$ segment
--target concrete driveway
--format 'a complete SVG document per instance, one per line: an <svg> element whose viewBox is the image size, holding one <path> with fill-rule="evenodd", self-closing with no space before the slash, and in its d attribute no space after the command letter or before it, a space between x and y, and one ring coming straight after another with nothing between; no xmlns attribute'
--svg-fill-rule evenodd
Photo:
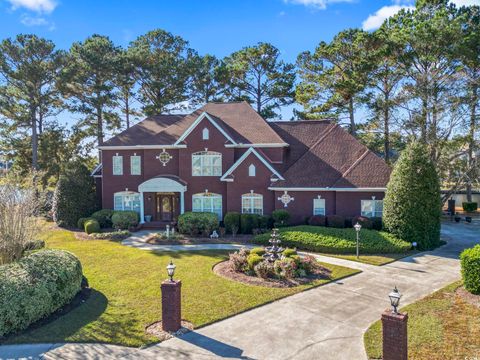
<svg viewBox="0 0 480 360"><path fill-rule="evenodd" d="M402 305L413 302L460 278L458 255L465 248L480 242L480 228L472 225L446 223L442 227L442 234L450 239L448 244L436 250L403 259L388 265L379 267L356 263L340 259L320 257L322 261L362 269L362 273L321 287L306 291L230 318L142 350L95 344L55 344L37 345L35 349L24 346L0 347L0 358L14 358L23 355L32 358L44 354L45 358L64 359L80 358L165 359L204 359L221 358L244 359L366 359L363 343L363 334L370 324L379 318L383 310L389 306L388 294L396 285L403 294Z"/></svg>

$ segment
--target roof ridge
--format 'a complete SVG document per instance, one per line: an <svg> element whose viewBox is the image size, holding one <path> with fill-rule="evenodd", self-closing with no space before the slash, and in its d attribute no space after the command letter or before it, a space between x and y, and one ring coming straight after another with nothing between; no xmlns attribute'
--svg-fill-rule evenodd
<svg viewBox="0 0 480 360"><path fill-rule="evenodd" d="M340 178L345 178L366 156L369 152L370 150L367 148L359 158L342 174Z"/></svg>

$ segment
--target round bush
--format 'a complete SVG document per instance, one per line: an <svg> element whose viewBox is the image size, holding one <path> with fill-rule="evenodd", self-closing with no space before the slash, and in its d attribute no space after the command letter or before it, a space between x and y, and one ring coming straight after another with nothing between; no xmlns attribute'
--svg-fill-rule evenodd
<svg viewBox="0 0 480 360"><path fill-rule="evenodd" d="M346 224L345 217L338 215L330 215L327 217L327 221L328 227L339 228L345 228L345 222Z"/></svg>
<svg viewBox="0 0 480 360"><path fill-rule="evenodd" d="M79 260L71 253L60 250L42 250L25 257L14 263L0 266L0 336L25 329L31 324L49 315L70 302L81 289L82 275L82 268Z"/></svg>
<svg viewBox="0 0 480 360"><path fill-rule="evenodd" d="M137 212L133 211L114 211L114 212L111 218L112 224L114 229L121 230L127 230L134 227L138 226L139 220L139 216Z"/></svg>
<svg viewBox="0 0 480 360"><path fill-rule="evenodd" d="M217 215L213 213L195 212L187 212L179 216L178 223L178 227L180 232L184 234L188 234L192 236L196 236L200 234L207 236L211 234L215 230L219 228L219 223Z"/></svg>
<svg viewBox="0 0 480 360"><path fill-rule="evenodd" d="M283 253L282 253L284 257L291 257L297 255L297 253L296 249L295 249L288 248L284 250Z"/></svg>
<svg viewBox="0 0 480 360"><path fill-rule="evenodd" d="M290 215L287 210L280 209L272 212L272 217L276 226L279 227L287 226L289 225Z"/></svg>
<svg viewBox="0 0 480 360"><path fill-rule="evenodd" d="M480 245L476 245L475 247L468 249L464 250L460 255L462 276L465 288L473 294L480 295Z"/></svg>
<svg viewBox="0 0 480 360"><path fill-rule="evenodd" d="M462 205L464 211L467 212L475 212L478 208L478 203L476 202L463 202Z"/></svg>
<svg viewBox="0 0 480 360"><path fill-rule="evenodd" d="M250 250L250 254L256 254L260 256L263 256L266 252L264 248L262 247L258 247L254 248Z"/></svg>
<svg viewBox="0 0 480 360"><path fill-rule="evenodd" d="M77 228L80 229L84 230L85 224L86 221L94 219L90 217L84 217L80 218L77 222Z"/></svg>
<svg viewBox="0 0 480 360"><path fill-rule="evenodd" d="M241 214L240 221L241 233L244 234L252 234L253 230L259 227L259 223L260 215L252 214Z"/></svg>
<svg viewBox="0 0 480 360"><path fill-rule="evenodd" d="M103 209L93 213L90 218L93 218L99 222L101 228L111 228L113 224L112 223L112 217L114 213L114 210L108 209Z"/></svg>
<svg viewBox="0 0 480 360"><path fill-rule="evenodd" d="M240 213L236 212L227 212L225 215L224 219L224 223L225 227L228 232L233 233L232 229L235 230L235 233L239 231L240 229Z"/></svg>
<svg viewBox="0 0 480 360"><path fill-rule="evenodd" d="M84 224L84 230L87 234L96 233L100 232L100 226L97 220L93 219L88 219Z"/></svg>
<svg viewBox="0 0 480 360"><path fill-rule="evenodd" d="M357 216L353 218L352 221L353 226L358 223L362 226L362 229L372 229L373 227L373 223L371 219L367 217L363 216Z"/></svg>
<svg viewBox="0 0 480 360"><path fill-rule="evenodd" d="M250 270L254 270L255 266L261 262L264 261L263 257L257 254L250 254L249 256L248 254L247 261L248 267Z"/></svg>
<svg viewBox="0 0 480 360"><path fill-rule="evenodd" d="M326 226L326 217L322 215L313 215L315 216L311 216L308 221L308 225L317 226Z"/></svg>

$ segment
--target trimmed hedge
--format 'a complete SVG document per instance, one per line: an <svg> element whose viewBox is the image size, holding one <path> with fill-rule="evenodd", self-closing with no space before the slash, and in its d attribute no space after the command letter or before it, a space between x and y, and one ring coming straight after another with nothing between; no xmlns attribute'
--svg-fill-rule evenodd
<svg viewBox="0 0 480 360"><path fill-rule="evenodd" d="M113 228L119 230L128 230L137 226L139 222L139 214L134 211L114 211L114 212L111 218Z"/></svg>
<svg viewBox="0 0 480 360"><path fill-rule="evenodd" d="M322 215L313 215L315 216L311 216L308 220L308 225L315 226L326 226L326 216Z"/></svg>
<svg viewBox="0 0 480 360"><path fill-rule="evenodd" d="M236 212L227 212L224 217L224 218L223 222L227 232L233 233L232 228L233 227L235 227L237 234L240 230L240 213Z"/></svg>
<svg viewBox="0 0 480 360"><path fill-rule="evenodd" d="M356 234L354 229L341 229L303 225L294 227L282 228L279 230L283 246L316 252L336 254L354 254L356 250ZM365 229L361 231L360 238L360 253L366 254L407 253L411 248L411 243L403 241L388 233ZM267 245L271 234L263 234L254 237L253 242L258 244Z"/></svg>
<svg viewBox="0 0 480 360"><path fill-rule="evenodd" d="M259 225L261 216L256 214L241 214L240 219L240 225L241 233L244 234L251 234L253 233L253 229L259 228Z"/></svg>
<svg viewBox="0 0 480 360"><path fill-rule="evenodd" d="M25 329L31 324L49 315L70 302L81 289L82 275L82 268L79 260L71 253L60 250L41 250L23 258L16 262L6 265L0 266L0 336Z"/></svg>
<svg viewBox="0 0 480 360"><path fill-rule="evenodd" d="M473 212L477 211L478 207L478 203L476 202L463 202L462 205L464 211L469 212Z"/></svg>
<svg viewBox="0 0 480 360"><path fill-rule="evenodd" d="M272 213L272 217L274 221L274 226L279 227L289 226L290 215L288 211L283 209L278 209L280 210L274 210Z"/></svg>
<svg viewBox="0 0 480 360"><path fill-rule="evenodd" d="M113 224L112 223L112 217L115 212L114 210L110 209L103 209L93 213L90 217L93 218L99 222L101 228L111 228Z"/></svg>
<svg viewBox="0 0 480 360"><path fill-rule="evenodd" d="M88 220L92 220L94 218L88 217L84 217L80 218L77 222L77 228L83 230L84 230L85 224Z"/></svg>
<svg viewBox="0 0 480 360"><path fill-rule="evenodd" d="M329 215L327 218L327 225L328 227L339 228L345 228L346 226L346 222L345 217L338 215Z"/></svg>
<svg viewBox="0 0 480 360"><path fill-rule="evenodd" d="M480 245L477 245L472 248L464 250L460 255L462 276L465 288L473 294L480 295Z"/></svg>
<svg viewBox="0 0 480 360"><path fill-rule="evenodd" d="M362 226L362 229L372 229L373 227L373 223L371 219L367 217L363 216L357 216L353 218L352 221L353 226L358 223Z"/></svg>
<svg viewBox="0 0 480 360"><path fill-rule="evenodd" d="M218 229L219 225L219 221L217 215L213 213L205 212L186 212L178 217L178 226L180 233L187 234L194 236L201 234L207 236L211 234L214 230Z"/></svg>
<svg viewBox="0 0 480 360"><path fill-rule="evenodd" d="M100 231L100 226L97 220L93 219L88 219L90 220L85 221L84 225L84 229L85 233L90 234L95 233L99 233Z"/></svg>

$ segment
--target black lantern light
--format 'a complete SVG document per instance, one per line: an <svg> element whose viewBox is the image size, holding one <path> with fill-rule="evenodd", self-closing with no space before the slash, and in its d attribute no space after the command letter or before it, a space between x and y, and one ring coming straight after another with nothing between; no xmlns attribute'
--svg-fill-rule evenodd
<svg viewBox="0 0 480 360"><path fill-rule="evenodd" d="M170 277L170 281L174 282L173 278L175 271L176 267L177 266L173 264L172 259L169 264L168 264L166 268L167 270L168 276Z"/></svg>
<svg viewBox="0 0 480 360"><path fill-rule="evenodd" d="M396 286L395 287L391 293L389 295L390 300L392 308L392 312L396 314L398 313L397 308L399 307L400 301L400 300L402 296L398 290Z"/></svg>

